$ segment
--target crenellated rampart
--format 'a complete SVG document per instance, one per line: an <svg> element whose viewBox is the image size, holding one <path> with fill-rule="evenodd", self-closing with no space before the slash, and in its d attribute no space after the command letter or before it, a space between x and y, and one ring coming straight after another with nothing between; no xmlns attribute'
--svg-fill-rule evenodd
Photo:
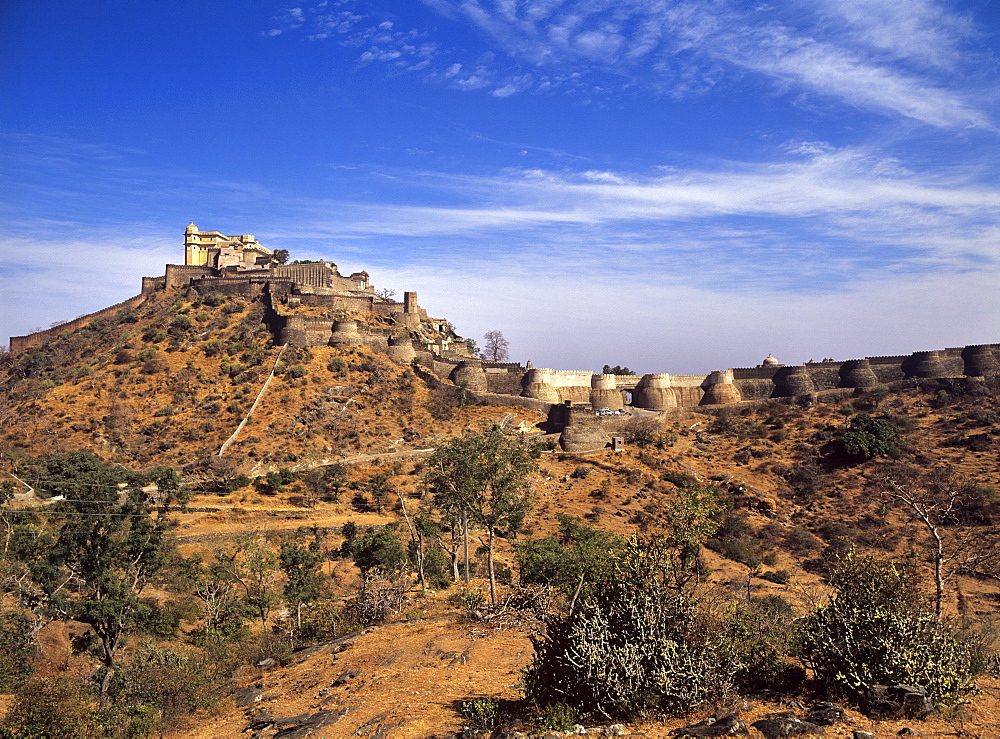
<svg viewBox="0 0 1000 739"><path fill-rule="evenodd" d="M136 307L146 299L146 295L140 294L114 305L89 314L84 315L45 330L26 335L10 337L10 344L9 349L12 354L17 354L27 349L40 345L57 337L65 332L79 329L88 325L97 319L115 314L119 311Z"/></svg>
<svg viewBox="0 0 1000 739"><path fill-rule="evenodd" d="M266 307L264 318L278 343L309 347L368 346L388 354L393 361L404 364L420 363L422 373L452 380L451 387L464 387L486 403L501 398L506 402L539 409L575 404L582 408L618 410L628 405L658 411L864 389L902 380L1000 375L1000 343L917 351L907 355L879 356L841 361L827 360L787 366L768 356L760 366L718 370L705 374L673 375L666 373L618 375L579 370L525 367L516 363L490 362L469 357L467 344L454 333L448 320L430 317L417 303L417 292L405 292L401 303L375 292L365 271L343 277L332 262L310 262L279 265L270 261L273 252L262 247L253 236L227 237L217 232L201 232L192 223L185 232L186 264L167 264L163 276L143 277L141 294L108 308L26 336L10 337L10 351L15 354L116 312L138 305L149 295L163 289L191 288L202 295L219 294L263 302ZM380 325L377 329L362 325L355 319Z"/></svg>

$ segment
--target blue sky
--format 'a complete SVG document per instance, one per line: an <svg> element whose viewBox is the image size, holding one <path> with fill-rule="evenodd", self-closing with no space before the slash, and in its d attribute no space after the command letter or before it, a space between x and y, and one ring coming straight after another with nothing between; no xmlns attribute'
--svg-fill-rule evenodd
<svg viewBox="0 0 1000 739"><path fill-rule="evenodd" d="M499 328L511 342L513 359L569 370L623 363L638 371L683 373L752 365L769 353L790 364L1000 341L1000 53L1000 6L993 0L795 0L755 4L732 0L349 0L283 4L254 0L94 0L84 3L8 0L0 8L0 215L0 341L136 295L142 275L162 274L163 263L182 261L182 232L191 219L202 229L255 234L266 246L336 262L344 273L366 268L377 287L418 290L421 304L471 338Z"/></svg>

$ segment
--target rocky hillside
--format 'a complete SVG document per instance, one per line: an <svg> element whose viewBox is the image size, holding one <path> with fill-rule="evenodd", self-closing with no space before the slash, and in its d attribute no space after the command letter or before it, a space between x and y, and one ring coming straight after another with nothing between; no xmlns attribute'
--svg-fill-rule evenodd
<svg viewBox="0 0 1000 739"><path fill-rule="evenodd" d="M259 303L169 290L154 294L138 308L103 318L15 358L5 357L0 368L0 451L7 456L86 449L135 469L164 464L187 467L205 463L229 439L252 407L272 369L276 378L261 396L252 417L227 449L228 460L241 469L289 466L301 460L395 451L426 446L432 436L453 433L456 404L452 396L431 390L412 371L365 347L347 349L288 347L281 356L262 320L263 308ZM359 315L359 322L378 326L383 317Z"/></svg>
<svg viewBox="0 0 1000 739"><path fill-rule="evenodd" d="M209 560L256 532L265 538L320 536L327 553L341 549L344 525L405 527L403 512L417 513L427 503L419 455L463 431L491 421L541 434L542 415L522 408L466 405L458 393L369 349L274 347L258 306L236 299L202 299L190 292L163 292L131 311L100 320L17 357L4 356L0 370L0 470L31 485L39 469L32 459L82 449L133 470L172 465L193 493L189 510L176 513L176 552ZM499 540L500 571L517 583L516 542L558 532L561 513L618 536L659 530L679 491L694 483L717 487L725 507L705 551L704 589L715 597L743 599L776 596L800 615L825 598L830 564L848 546L917 564L926 593L933 592L927 529L893 484L912 490L963 491L941 523L953 542L967 542L944 596L946 614L975 624L984 641L995 640L1000 626L1000 567L995 558L1000 508L1000 386L957 380L902 383L853 397L839 392L795 402L785 400L665 416L608 419L608 430L626 438L627 450L574 455L544 451L531 480L536 501L517 537ZM236 736L249 729L279 734L283 726L264 719L321 716L326 736L446 736L462 727L461 701L483 695L511 701L519 696L520 672L531 660L530 630L539 624L526 617L494 624L477 616L461 586L443 583L428 595L411 589L384 626L350 640L350 650L329 642L279 663L245 664L232 675L241 692L225 698L213 713L199 713L176 733L188 736ZM995 679L987 678L973 708L920 730L981 736L1000 735ZM346 599L358 586L359 573L350 560L334 558L323 565L331 597ZM885 422L868 434L885 446L852 455L847 433L864 428L861 417ZM177 606L180 643L202 624L197 608ZM72 665L68 639L53 636L46 646L49 663ZM333 488L306 472L345 462ZM904 723L873 724L855 715L853 728L895 733ZM629 728L657 737L682 724L680 720ZM166 581L154 593L162 604L187 602ZM783 707L757 699L745 714L752 719ZM252 414L221 457L217 456L256 403ZM795 700L815 699L805 686ZM483 551L473 564L483 573ZM303 726L288 722L289 736Z"/></svg>

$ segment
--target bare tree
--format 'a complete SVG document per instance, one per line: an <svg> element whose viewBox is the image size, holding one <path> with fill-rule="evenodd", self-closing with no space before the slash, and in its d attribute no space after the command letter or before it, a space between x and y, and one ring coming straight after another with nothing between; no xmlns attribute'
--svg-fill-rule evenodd
<svg viewBox="0 0 1000 739"><path fill-rule="evenodd" d="M509 343L500 331L496 330L486 331L484 337L485 345L482 351L483 357L490 361L499 362L508 359L509 355Z"/></svg>
<svg viewBox="0 0 1000 739"><path fill-rule="evenodd" d="M983 491L978 485L959 479L948 469L935 469L925 473L908 466L894 465L882 474L878 480L883 497L904 504L910 517L920 523L929 534L930 556L934 570L934 607L938 619L942 614L946 585L961 573L973 573L997 577L1000 564L1000 529L990 524L989 517L984 515Z"/></svg>
<svg viewBox="0 0 1000 739"><path fill-rule="evenodd" d="M388 288L380 288L375 291L375 295L383 301L388 302L395 296L396 292L394 289Z"/></svg>

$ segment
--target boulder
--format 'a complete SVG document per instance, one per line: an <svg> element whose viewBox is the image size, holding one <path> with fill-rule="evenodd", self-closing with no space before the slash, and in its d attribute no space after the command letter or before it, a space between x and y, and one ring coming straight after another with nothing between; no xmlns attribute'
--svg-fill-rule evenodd
<svg viewBox="0 0 1000 739"><path fill-rule="evenodd" d="M748 736L749 732L746 724L734 713L730 714L705 720L696 724L672 730L669 735L683 737Z"/></svg>
<svg viewBox="0 0 1000 739"><path fill-rule="evenodd" d="M898 685L874 685L868 688L863 695L862 708L863 712L870 717L883 719L900 717L915 718L923 718L929 715L935 710L933 705L926 695L926 689L920 686L896 684Z"/></svg>
<svg viewBox="0 0 1000 739"><path fill-rule="evenodd" d="M821 726L829 726L845 719L846 715L845 711L836 704L824 701L815 703L808 711L804 718L805 721Z"/></svg>
<svg viewBox="0 0 1000 739"><path fill-rule="evenodd" d="M825 728L796 717L793 712L783 712L776 714L771 714L751 724L767 739L782 739L786 737L814 735L825 735Z"/></svg>

